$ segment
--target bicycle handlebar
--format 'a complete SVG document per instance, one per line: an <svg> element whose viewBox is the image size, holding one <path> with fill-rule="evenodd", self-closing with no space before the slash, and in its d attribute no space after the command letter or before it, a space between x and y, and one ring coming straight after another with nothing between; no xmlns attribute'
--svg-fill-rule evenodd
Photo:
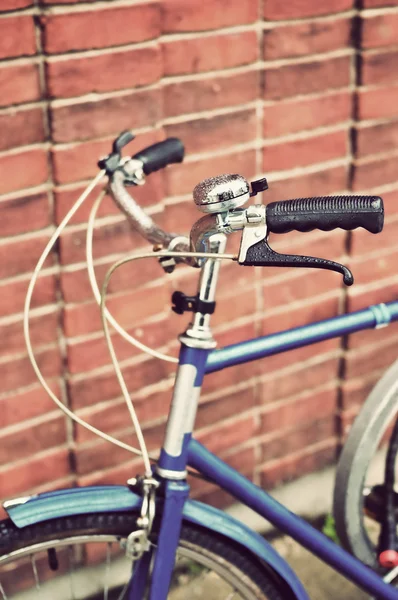
<svg viewBox="0 0 398 600"><path fill-rule="evenodd" d="M284 233L294 230L302 232L307 232L316 229L327 231L338 228L349 230L361 227L372 233L378 233L382 231L384 220L383 200L376 196L337 196L335 197L323 197L305 198L275 202L268 204L266 208L266 218L268 230L275 233Z"/></svg>
<svg viewBox="0 0 398 600"><path fill-rule="evenodd" d="M231 210L226 219L218 219L215 211L203 218L194 225L190 235L195 251L201 238L220 231L226 233L244 229L247 225L264 224L264 240L255 245L257 249L255 258L250 258L253 244L249 231L243 236L239 258L239 264L266 265L277 262L282 266L287 265L292 256L276 256L266 242L266 232L283 233L294 230L305 232L320 229L326 231L338 228L350 231L360 226L372 233L378 233L383 229L384 213L382 198L376 196L338 196L334 197L315 197L273 202L263 208L263 218L252 214L253 206L242 212ZM109 189L114 201L129 219L133 227L150 243L183 253L190 250L190 240L182 236L166 232L155 224L151 217L146 214L126 190L126 184L144 184L143 174L150 174L172 163L177 163L183 161L184 149L182 142L177 138L170 138L150 146L137 153L130 159L122 160L120 155L121 147L131 139L131 133L127 135L123 134L115 141L112 154L100 161L100 166L104 166L110 178ZM221 179L222 187L216 190L222 200L234 198L234 190L230 185L229 178L237 176L224 176L205 180L204 190L209 193L213 190L215 180ZM308 257L294 257L296 266L311 266L315 259ZM185 262L194 266L199 266L196 262L182 255L176 262ZM258 192L253 188L252 196ZM317 267L321 266L317 258Z"/></svg>

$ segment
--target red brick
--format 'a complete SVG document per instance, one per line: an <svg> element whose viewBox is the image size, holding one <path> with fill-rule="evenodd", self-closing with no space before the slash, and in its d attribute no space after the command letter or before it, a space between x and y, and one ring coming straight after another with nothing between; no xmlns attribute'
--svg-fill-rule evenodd
<svg viewBox="0 0 398 600"><path fill-rule="evenodd" d="M22 281L10 281L0 282L0 315L5 316L20 312L22 313L29 280ZM35 307L51 303L55 301L55 277L52 275L40 276L37 281L32 299L31 307Z"/></svg>
<svg viewBox="0 0 398 600"><path fill-rule="evenodd" d="M0 181L0 194L8 193L17 190L39 185L46 182L48 177L48 163L47 150L43 148L36 148L28 150L21 151L17 153L0 155L0 169L3 175Z"/></svg>
<svg viewBox="0 0 398 600"><path fill-rule="evenodd" d="M351 234L350 254L353 258L357 258L361 259L367 255L381 254L382 250L384 255L387 249L397 248L398 224L398 220L394 219L385 221L383 231L380 235L371 235L366 230L359 228Z"/></svg>
<svg viewBox="0 0 398 600"><path fill-rule="evenodd" d="M165 75L175 75L197 73L234 67L248 64L258 61L259 53L257 35L255 31L245 31L236 33L220 34L209 36L205 39L201 37L170 41L166 38L162 45Z"/></svg>
<svg viewBox="0 0 398 600"><path fill-rule="evenodd" d="M305 175L292 177L270 182L270 188L267 192L267 202L285 199L326 195L340 191L345 190L347 186L347 167L336 167L329 169L323 169L319 172L311 173Z"/></svg>
<svg viewBox="0 0 398 600"><path fill-rule="evenodd" d="M373 281L381 280L386 277L391 276L395 269L394 270L398 256L398 250L395 250L387 254L383 254L380 256L360 258L350 261L350 267L354 270L356 277L357 284L364 284Z"/></svg>
<svg viewBox="0 0 398 600"><path fill-rule="evenodd" d="M76 484L81 487L95 485L125 485L126 481L130 478L132 473L142 472L142 459L130 459L127 463L119 464L115 467L111 467L110 469L98 471L87 475L76 477Z"/></svg>
<svg viewBox="0 0 398 600"><path fill-rule="evenodd" d="M55 202L55 214L56 222L58 225L80 196L84 191L87 185L79 183L71 188L55 188L54 192ZM98 184L89 195L81 207L69 222L70 224L83 223L87 222L93 203L100 193L103 186ZM97 213L97 217L103 217L109 215L120 214L120 209L118 209L114 202L107 194L102 201Z"/></svg>
<svg viewBox="0 0 398 600"><path fill-rule="evenodd" d="M324 20L284 25L264 30L264 59L268 60L314 54L327 52L350 46L351 24L351 20L346 18L341 18L333 20Z"/></svg>
<svg viewBox="0 0 398 600"><path fill-rule="evenodd" d="M33 231L45 227L51 223L49 199L47 193L38 193L40 194L18 196L9 200L0 201L0 236L8 236Z"/></svg>
<svg viewBox="0 0 398 600"><path fill-rule="evenodd" d="M164 33L187 31L197 31L221 28L255 22L258 17L258 8L256 3L251 0L242 0L231 9L230 0L191 0L188 5L184 0L165 0L163 3L163 16L162 25Z"/></svg>
<svg viewBox="0 0 398 600"><path fill-rule="evenodd" d="M269 373L276 376L278 371L281 371L278 375L280 378L288 367L290 370L292 365L304 364L307 360L312 360L316 357L319 358L323 355L330 356L330 353L337 354L340 349L340 340L335 338L321 342L315 345L310 345L287 352L270 356L263 360L261 367L261 374L263 375ZM266 402L266 400L262 400L262 404ZM299 390L302 391L303 387Z"/></svg>
<svg viewBox="0 0 398 600"><path fill-rule="evenodd" d="M391 282L391 275L383 281L377 279L377 287L373 284L368 288L360 288L355 295L353 289L348 298L347 311L351 312L365 308L372 304L376 304L382 302L396 301L398 293L398 282L396 278Z"/></svg>
<svg viewBox="0 0 398 600"><path fill-rule="evenodd" d="M159 45L145 48L109 52L95 56L83 57L55 60L47 63L47 73L50 96L59 98L77 96L89 93L98 93L147 85L159 80L162 74L161 54Z"/></svg>
<svg viewBox="0 0 398 600"><path fill-rule="evenodd" d="M251 71L230 75L229 73L216 76L206 79L202 79L166 84L164 88L164 106L165 116L174 116L186 113L191 113L237 105L256 100L259 94L259 72Z"/></svg>
<svg viewBox="0 0 398 600"><path fill-rule="evenodd" d="M69 451L64 447L59 449L53 449L37 456L32 457L28 460L21 461L16 465L12 465L0 470L0 487L4 498L17 496L27 492L38 486L50 483L62 477L66 477L70 473L69 456Z"/></svg>
<svg viewBox="0 0 398 600"><path fill-rule="evenodd" d="M394 6L398 4L398 0L363 0L363 7L366 8L372 8L384 6Z"/></svg>
<svg viewBox="0 0 398 600"><path fill-rule="evenodd" d="M272 316L266 317L262 320L262 335L267 335L275 333L314 322L337 316L339 309L339 297L338 289L342 284L338 278L340 275L335 274L335 292L330 292L329 296L325 298L319 299L312 305L306 305L295 308L284 306L282 311L273 314ZM332 287L332 276L330 286ZM318 273L314 273L314 278L317 274Z"/></svg>
<svg viewBox="0 0 398 600"><path fill-rule="evenodd" d="M223 323L226 324L231 324L238 319L255 313L256 309L256 300L254 290L243 287L243 289L236 289L235 285L232 289L230 284L229 287L228 294L218 299L220 309L215 313L212 319L212 323L217 326ZM239 275L238 271L235 275Z"/></svg>
<svg viewBox="0 0 398 600"><path fill-rule="evenodd" d="M256 139L257 135L257 127L258 121L255 108L247 110L204 118L197 119L193 119L188 122L169 125L165 126L166 135L179 137L183 141L187 153L196 153L214 150L218 150L222 148L249 142Z"/></svg>
<svg viewBox="0 0 398 600"><path fill-rule="evenodd" d="M138 233L134 232L131 228L126 219L115 223L110 223L97 227L94 232L94 240L93 244L95 257L105 256L109 254L128 252L143 246L144 243ZM60 240L61 262L64 264L85 261L85 245L86 231L84 230L70 232L67 230Z"/></svg>
<svg viewBox="0 0 398 600"><path fill-rule="evenodd" d="M354 335L349 336L349 348L351 349L364 347L364 346L373 344L374 345L380 344L397 336L398 328L398 322L394 322L387 325L389 326L377 329L370 329L364 330L359 332Z"/></svg>
<svg viewBox="0 0 398 600"><path fill-rule="evenodd" d="M117 397L120 397L120 387L113 370L109 371L100 374L96 373L93 377L87 376L83 378L71 378L69 382L69 390L72 403L74 409ZM154 358L150 358L141 362L131 365L123 367L123 374L127 387L131 393L141 390L146 386L159 382L175 370L174 366Z"/></svg>
<svg viewBox="0 0 398 600"><path fill-rule="evenodd" d="M354 167L352 188L354 191L363 190L368 190L377 186L381 186L388 183L393 182L398 180L397 165L397 155L359 164Z"/></svg>
<svg viewBox="0 0 398 600"><path fill-rule="evenodd" d="M42 108L35 108L31 109L14 111L13 113L0 114L0 130L2 133L0 140L0 151L34 143L43 141L45 140L44 121L44 114Z"/></svg>
<svg viewBox="0 0 398 600"><path fill-rule="evenodd" d="M372 345L364 348L351 350L346 353L345 374L346 380L356 377L367 376L371 373L388 367L394 361L397 354L398 346L397 339L387 340L388 343L377 346Z"/></svg>
<svg viewBox="0 0 398 600"><path fill-rule="evenodd" d="M351 118L352 104L352 94L348 91L341 91L315 98L303 99L297 99L295 98L283 101L279 101L272 105L265 106L263 115L264 137L272 137L308 129L314 129L322 126L333 125L337 123L346 121Z"/></svg>
<svg viewBox="0 0 398 600"><path fill-rule="evenodd" d="M26 55L33 55L36 51L36 45L35 32L33 18L31 15L14 15L0 20L0 58L8 58Z"/></svg>
<svg viewBox="0 0 398 600"><path fill-rule="evenodd" d="M118 96L62 106L56 106L52 108L52 132L54 142L68 142L76 140L81 140L120 133L122 130L142 127L155 124L160 118L161 103L160 90L144 90Z"/></svg>
<svg viewBox="0 0 398 600"><path fill-rule="evenodd" d="M29 385L37 382L37 378L34 372L29 359L26 355L20 358L13 357L9 362L0 362L0 373L2 384L2 392L9 392ZM45 379L59 376L61 371L61 358L56 347L35 354L36 361Z"/></svg>
<svg viewBox="0 0 398 600"><path fill-rule="evenodd" d="M301 94L308 94L322 91L328 88L337 88L347 86L350 82L350 71L351 57L345 55L344 57L321 59L313 60L309 62L299 63L292 65L273 67L267 67L264 72L265 82L265 89L264 96L268 99L276 99Z"/></svg>
<svg viewBox="0 0 398 600"><path fill-rule="evenodd" d="M398 55L398 51L393 51L362 54L362 59L360 69L360 73L361 83L364 85L373 85L377 84L390 83L398 78L397 65Z"/></svg>
<svg viewBox="0 0 398 600"><path fill-rule="evenodd" d="M336 286L336 281L334 275L329 271L317 271L301 269L293 269L293 273L288 273L282 280L282 277L274 282L266 280L264 282L262 305L264 311L272 310L281 307L285 307L290 303L302 300L307 300L318 295L327 293L335 290ZM335 256L331 255L327 257L333 260L344 253L344 238L341 237L340 252ZM313 251L309 247L309 253Z"/></svg>
<svg viewBox="0 0 398 600"><path fill-rule="evenodd" d="M266 404L280 400L301 392L304 390L309 390L328 382L337 381L339 370L339 357L334 357L330 358L326 354L321 361L314 364L314 359L303 363L293 364L289 371L285 369L269 376L261 385L259 392L259 396L262 403Z"/></svg>
<svg viewBox="0 0 398 600"><path fill-rule="evenodd" d="M371 391L378 379L378 375L372 374L370 377L357 379L353 379L343 382L341 388L341 396L342 408L345 409L359 406L364 402L367 396ZM355 338L356 336L349 336Z"/></svg>
<svg viewBox="0 0 398 600"><path fill-rule="evenodd" d="M141 207L145 208L149 205L160 205L164 198L164 174L162 170L152 174L147 180L145 186L135 187L133 191L134 198ZM55 211L57 224L61 221L85 189L87 185L81 184L74 185L76 186L64 188L55 188L55 194L56 202ZM103 186L98 184L88 197L86 201L68 223L72 224L87 222L93 203L98 196ZM109 195L106 195L103 200L97 213L98 218L111 214L115 215L121 213L121 209L116 205ZM81 151L87 148L81 148L78 152L74 152L67 156L71 163L78 163L77 157L82 155ZM63 173L66 177L67 171L60 154L57 158L57 164L62 166ZM90 163L85 166L83 161L82 171L86 168L91 169L92 161L87 161ZM93 151L89 143L87 149L88 153ZM159 216L155 215L155 221Z"/></svg>
<svg viewBox="0 0 398 600"><path fill-rule="evenodd" d="M257 419L253 416L244 414L244 413L239 415L237 419L232 420L222 423L218 423L216 430L213 429L204 433L199 432L194 436L213 453L218 454L239 444L251 439L258 434L258 424Z"/></svg>
<svg viewBox="0 0 398 600"><path fill-rule="evenodd" d="M41 346L57 342L57 336L58 316L56 312L44 315L40 317L31 317L30 322L30 334L33 345L37 350ZM22 319L18 320L6 325L0 325L0 329L2 342L2 346L0 350L0 357L5 357L8 355L20 353L25 351L25 342Z"/></svg>
<svg viewBox="0 0 398 600"><path fill-rule="evenodd" d="M230 393L218 399L205 403L201 403L198 409L197 418L195 424L195 428L199 429L208 426L220 423L221 421L235 416L239 418L239 414L255 407L255 400L254 387L250 387L234 393Z"/></svg>
<svg viewBox="0 0 398 600"><path fill-rule="evenodd" d="M265 359L249 362L242 366L231 369L226 369L206 376L204 384L204 388L207 393L218 391L224 387L229 387L234 385L241 384L243 377L246 381L255 376L262 376L267 373L276 374L277 370L285 369L293 364L297 364L302 363L310 358L334 351L339 348L340 344L339 340L333 339L320 343L315 346L305 346L302 348L270 356ZM262 401L260 397L258 401Z"/></svg>
<svg viewBox="0 0 398 600"><path fill-rule="evenodd" d="M255 160L255 150L246 150L238 153L225 156L220 156L209 159L198 160L176 166L172 169L167 170L166 175L166 190L168 196L179 195L192 192L195 185L205 178L215 176L224 173L240 173L249 178L254 175L256 171Z"/></svg>
<svg viewBox="0 0 398 600"><path fill-rule="evenodd" d="M294 480L301 476L321 469L330 464L335 463L337 454L337 440L332 438L313 445L286 457L268 462L261 470L261 486L266 489L269 489L285 482Z"/></svg>
<svg viewBox="0 0 398 600"><path fill-rule="evenodd" d="M240 325L236 325L232 328L226 330L220 331L216 327L215 336L218 346L218 347L222 347L239 342L250 339L255 338L257 330L255 323L251 322Z"/></svg>
<svg viewBox="0 0 398 600"><path fill-rule="evenodd" d="M109 310L119 324L123 326L132 327L134 324L137 328L142 320L162 312L168 301L168 295L163 285L152 288L146 288L126 293L121 296L114 296L108 299L106 304ZM71 337L101 330L102 326L100 310L96 303L92 302L86 304L81 304L65 308L64 323L65 334Z"/></svg>
<svg viewBox="0 0 398 600"><path fill-rule="evenodd" d="M245 290L252 290L256 285L257 278L253 269L241 269L236 262L227 260L222 262L217 288L217 298L222 303L230 301L233 294L231 287L231 281L234 281L234 290L241 294ZM196 293L196 289L198 276L195 269L191 275L192 286L188 286L185 281L175 282L176 289L181 289L181 287L188 288L189 292ZM228 253L233 251L228 244ZM239 234L235 239L240 243ZM221 313L224 310L220 308ZM228 239L233 240L231 237Z"/></svg>
<svg viewBox="0 0 398 600"><path fill-rule="evenodd" d="M391 45L395 45L398 34L398 14L390 13L388 14L370 15L362 18L361 23L361 46L364 48L372 48Z"/></svg>
<svg viewBox="0 0 398 600"><path fill-rule="evenodd" d="M109 434L125 429L131 422L131 418L124 399L112 401L106 404L95 405L89 408L76 412L80 417L87 421L92 425ZM168 385L166 389L154 392L141 397L134 397L133 400L137 415L141 425L156 419L164 419L167 415L172 394L171 385ZM78 426L75 439L77 443L82 443L88 440L97 439L95 435L88 430Z"/></svg>
<svg viewBox="0 0 398 600"><path fill-rule="evenodd" d="M111 357L103 334L101 330L100 337L79 342L68 344L67 350L68 354L68 368L70 373L86 372L103 366L111 364ZM166 345L170 338L170 329L168 320L162 319L161 321L157 320L153 323L145 323L140 322L135 328L128 328L127 331L139 340L152 348L159 348ZM121 361L138 355L140 351L122 338L118 334L113 336L112 340L118 360Z"/></svg>
<svg viewBox="0 0 398 600"><path fill-rule="evenodd" d="M398 147L398 121L392 122L384 123L363 127L359 127L356 131L356 156L361 157L372 154L394 150Z"/></svg>
<svg viewBox="0 0 398 600"><path fill-rule="evenodd" d="M390 216L394 216L398 210L398 189L395 189L388 192L383 192L382 195L385 210L387 220Z"/></svg>
<svg viewBox="0 0 398 600"><path fill-rule="evenodd" d="M0 279L22 274L33 270L48 240L49 235L45 235L28 239L24 240L13 240L11 237L9 241L0 244ZM45 266L52 264L52 256L50 252L50 256L46 261Z"/></svg>
<svg viewBox="0 0 398 600"><path fill-rule="evenodd" d="M79 0L41 0L41 3L45 5L57 4L77 4L81 1ZM98 0L88 0L88 2L95 2Z"/></svg>
<svg viewBox="0 0 398 600"><path fill-rule="evenodd" d="M92 471L101 469L102 470L114 466L119 465L128 455L126 450L108 442L100 441L77 447L75 452L76 462L76 471L78 475L85 475ZM160 447L163 437L164 425L159 425L143 431L144 436L147 446L150 451L154 450ZM139 448L136 436L131 428L131 432L119 434L118 439L134 447ZM124 426L124 431L131 425L128 421Z"/></svg>
<svg viewBox="0 0 398 600"><path fill-rule="evenodd" d="M360 120L398 117L398 84L391 84L391 85L380 87L373 89L359 89L358 94L358 116Z"/></svg>
<svg viewBox="0 0 398 600"><path fill-rule="evenodd" d="M98 172L97 162L101 157L106 156L111 151L114 138L113 136L104 140L83 142L79 142L65 146L54 146L52 149L52 159L55 179L58 184L69 183L94 177ZM156 142L163 140L165 136L162 129L153 129L146 133L138 135L124 150L123 155L133 155L144 147L148 146ZM154 191L152 188L149 192L148 187L152 181L152 176L147 180L147 184L145 187L146 195L150 196ZM134 188L134 197L138 189ZM88 216L83 217L85 221Z"/></svg>
<svg viewBox="0 0 398 600"><path fill-rule="evenodd" d="M160 227L167 231L175 230L178 222L178 230L180 234L189 234L191 227L198 217L198 211L191 198L187 198L177 203L168 204L156 220ZM193 270L186 267L186 274L190 273L192 277L190 281L191 285L193 285L192 293L196 293L196 287L197 281ZM178 285L186 285L186 281ZM184 272L179 269L179 273L183 273Z"/></svg>
<svg viewBox="0 0 398 600"><path fill-rule="evenodd" d="M57 446L62 445L66 442L66 435L65 418L58 415L51 419L47 419L43 422L38 424L29 424L25 427L11 433L0 435L0 466L10 462L10 456L15 461L30 457L31 455Z"/></svg>
<svg viewBox="0 0 398 600"><path fill-rule="evenodd" d="M49 53L59 53L74 50L79 50L108 47L138 42L158 37L160 33L160 6L155 1L131 6L102 8L94 5L92 10L80 11L69 11L57 14L49 14L42 17L42 23L44 30L44 50Z"/></svg>
<svg viewBox="0 0 398 600"><path fill-rule="evenodd" d="M0 8L0 12L10 10L14 10L27 7L32 6L33 2L33 0L2 0L1 6Z"/></svg>
<svg viewBox="0 0 398 600"><path fill-rule="evenodd" d="M163 272L158 263L154 260L148 260L144 270L138 260L135 265L132 264L128 267L124 267L117 270L112 277L109 288L110 294L136 288L154 281L163 276ZM87 269L85 267L80 269L71 271L64 271L61 276L61 284L63 297L66 302L80 302L86 300L92 300L93 296L87 275ZM115 261L113 259L106 263L96 266L95 271L98 283L101 285L106 273Z"/></svg>
<svg viewBox="0 0 398 600"><path fill-rule="evenodd" d="M268 172L270 171L285 170L308 165L319 162L324 162L334 159L346 156L348 143L348 135L346 131L335 132L298 140L268 145L263 147L263 169Z"/></svg>
<svg viewBox="0 0 398 600"><path fill-rule="evenodd" d="M292 453L303 450L310 445L318 443L325 439L333 437L336 433L336 420L334 414L322 419L316 419L316 413L314 413L312 419L309 423L305 423L297 429L296 428L283 431L274 436L263 444L264 459L270 460L283 457Z"/></svg>
<svg viewBox="0 0 398 600"><path fill-rule="evenodd" d="M353 5L353 0L328 0L321 2L314 0L297 0L293 3L283 3L278 0L264 0L264 18L267 20L282 20L336 13L351 9Z"/></svg>
<svg viewBox="0 0 398 600"><path fill-rule="evenodd" d="M0 67L0 88L2 91L0 99L0 106L4 106L38 100L41 95L40 90L38 64L28 63L26 64L13 64Z"/></svg>
<svg viewBox="0 0 398 600"><path fill-rule="evenodd" d="M54 410L55 406L53 401L43 388L39 384L35 384L34 387L5 397L0 400L0 427L2 428L20 423L29 419L35 418ZM56 382L51 381L48 383L53 392L59 397L60 389Z"/></svg>

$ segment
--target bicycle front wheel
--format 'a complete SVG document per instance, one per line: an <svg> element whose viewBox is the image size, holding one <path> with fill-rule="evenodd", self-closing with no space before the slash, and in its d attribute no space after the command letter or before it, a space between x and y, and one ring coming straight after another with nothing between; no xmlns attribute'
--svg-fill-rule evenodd
<svg viewBox="0 0 398 600"><path fill-rule="evenodd" d="M373 389L366 400L350 431L338 463L335 482L333 511L338 536L344 547L366 564L375 569L379 569L376 546L379 531L374 522L365 516L368 502L367 497L376 484L383 485L385 457L388 445L383 443L398 413L398 360L386 372Z"/></svg>
<svg viewBox="0 0 398 600"><path fill-rule="evenodd" d="M136 529L137 513L107 513L102 514L82 515L56 519L19 529L10 520L0 521L0 599L4 600L29 598L34 595L41 600L63 600L67 598L86 599L122 600L127 597L132 564L123 551L127 536ZM183 524L172 581L168 599L175 600L190 598L222 599L279 600L287 598L282 582L265 569L261 561L238 545L210 531L188 524Z"/></svg>

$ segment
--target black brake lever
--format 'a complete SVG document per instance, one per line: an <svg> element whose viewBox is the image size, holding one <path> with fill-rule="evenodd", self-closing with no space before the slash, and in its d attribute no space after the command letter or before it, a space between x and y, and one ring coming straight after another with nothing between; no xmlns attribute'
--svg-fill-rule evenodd
<svg viewBox="0 0 398 600"><path fill-rule="evenodd" d="M271 249L266 239L264 239L252 245L247 249L245 258L242 260L238 258L239 264L250 266L264 266L310 268L318 268L330 270L338 272L343 275L343 281L345 285L350 286L353 284L354 280L352 273L348 268L341 264L330 260L307 256L281 254Z"/></svg>

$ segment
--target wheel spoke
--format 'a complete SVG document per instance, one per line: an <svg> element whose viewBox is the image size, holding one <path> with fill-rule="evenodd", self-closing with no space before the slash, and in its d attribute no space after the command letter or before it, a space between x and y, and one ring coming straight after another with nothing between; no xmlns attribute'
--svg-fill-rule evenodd
<svg viewBox="0 0 398 600"><path fill-rule="evenodd" d="M111 559L111 550L112 544L110 541L107 545L106 554L106 563L105 567L104 584L104 600L108 600L109 582L110 571Z"/></svg>
<svg viewBox="0 0 398 600"><path fill-rule="evenodd" d="M383 580L387 583L389 583L394 580L394 578L398 576L398 566L396 566L396 567L387 573L383 578Z"/></svg>
<svg viewBox="0 0 398 600"><path fill-rule="evenodd" d="M124 585L124 586L122 590L117 599L118 600L123 600L125 596L127 589L128 589L129 581Z"/></svg>
<svg viewBox="0 0 398 600"><path fill-rule="evenodd" d="M36 555L32 554L31 559L31 564L34 577L35 581L36 588L40 593L41 588L40 586L40 582L38 574L35 556Z"/></svg>
<svg viewBox="0 0 398 600"><path fill-rule="evenodd" d="M4 600L8 600L7 597L7 596L2 586L1 581L0 584L0 594L2 599Z"/></svg>
<svg viewBox="0 0 398 600"><path fill-rule="evenodd" d="M68 549L69 570L69 578L71 594L72 599L75 600L75 596L74 583L73 577L74 567L73 562L74 554L74 550L73 546L69 546Z"/></svg>

